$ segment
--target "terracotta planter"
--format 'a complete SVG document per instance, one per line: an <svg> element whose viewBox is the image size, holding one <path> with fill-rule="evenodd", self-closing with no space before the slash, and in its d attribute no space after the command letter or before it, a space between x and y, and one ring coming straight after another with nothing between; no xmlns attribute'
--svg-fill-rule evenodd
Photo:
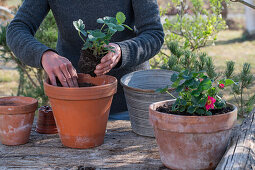
<svg viewBox="0 0 255 170"><path fill-rule="evenodd" d="M191 170L196 169L212 169L216 167L218 163L221 159L225 151L230 137L231 129L234 125L237 118L237 109L234 105L230 105L234 110L226 114L217 115L211 116L182 116L170 114L167 114L155 111L157 107L166 104L170 105L174 103L175 100L169 100L152 104L149 108L150 114L150 120L153 125L157 143L159 147L161 160L166 167L173 169L187 169Z"/></svg>
<svg viewBox="0 0 255 170"><path fill-rule="evenodd" d="M49 98L60 137L63 145L73 148L89 148L98 146L102 144L104 140L105 131L113 96L117 90L117 79L111 76L106 75L94 78L88 75L82 74L78 74L78 83L92 83L98 85L92 87L72 88L58 87L50 85L48 79L44 84L45 93Z"/></svg>
<svg viewBox="0 0 255 170"><path fill-rule="evenodd" d="M37 100L29 97L22 97L18 96L16 97L6 97L0 98L0 139L2 144L9 145L19 145L24 144L28 142L33 122L34 118L34 114L37 108L38 104Z"/></svg>
<svg viewBox="0 0 255 170"><path fill-rule="evenodd" d="M43 106L39 108L38 117L37 121L36 130L38 133L47 134L54 134L58 133L58 132L54 118L52 110L50 106Z"/></svg>

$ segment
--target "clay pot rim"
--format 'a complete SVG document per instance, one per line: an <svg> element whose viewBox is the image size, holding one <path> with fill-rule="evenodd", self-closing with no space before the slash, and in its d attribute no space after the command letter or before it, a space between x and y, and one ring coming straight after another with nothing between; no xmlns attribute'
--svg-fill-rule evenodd
<svg viewBox="0 0 255 170"><path fill-rule="evenodd" d="M97 77L101 78L104 77L108 77L113 78L114 81L113 82L102 85L98 85L90 87L78 87L80 88L74 87L64 87L54 86L49 83L50 80L49 79L48 77L44 82L44 85L49 87L53 89L59 90L60 88L64 90L70 90L79 91L83 89L83 90L86 89L95 89L99 87L107 87L113 85L115 85L117 83L117 79L115 77L107 75L102 75ZM91 76L87 74L86 77L90 78L94 78L92 77ZM82 73L78 73L78 78L79 76L79 75L83 75Z"/></svg>
<svg viewBox="0 0 255 170"><path fill-rule="evenodd" d="M99 82L104 84L100 85L99 83L99 85L91 87L72 88L66 87L62 87L54 86L49 84L49 79L45 80L44 83L44 89L45 93L49 98L53 98L63 100L67 100L71 101L76 100L89 100L102 98L109 97L116 93L117 91L117 79L114 77L109 75L105 75L99 76L94 78L87 74L81 74L78 74L78 81L81 80L88 80L87 82L97 84L93 82Z"/></svg>
<svg viewBox="0 0 255 170"><path fill-rule="evenodd" d="M171 99L173 100L168 100L156 102L151 104L149 107L149 109L154 111L155 112L159 114L165 114L171 116L175 116L180 118L184 118L184 117L188 119L191 118L191 119L201 117L205 118L206 117L210 118L215 117L222 117L223 115L227 115L231 114L231 112L237 111L237 107L234 105L230 103L228 103L226 104L230 106L234 109L233 110L227 113L215 115L203 116L189 116L179 115L166 113L157 111L154 109L153 108L154 105L161 103L171 102L177 100L175 99Z"/></svg>
<svg viewBox="0 0 255 170"><path fill-rule="evenodd" d="M8 101L15 103L19 103L19 105L17 106L0 106L0 114L10 114L8 115L15 114L28 114L37 110L38 105L38 101L35 99L30 97L16 96L12 96L10 97L4 97L0 98L0 103L2 99L3 100ZM5 100L6 99L8 100Z"/></svg>
<svg viewBox="0 0 255 170"><path fill-rule="evenodd" d="M125 88L135 91L145 93L155 93L156 91L157 90L147 89L143 89L131 87L123 83L124 79L130 75L140 72L147 71L147 72L149 71L154 72L158 71L156 72L161 71L165 71L167 70L157 69L151 69L149 70L140 70L129 73L123 76L120 80L120 84ZM172 92L176 89L174 88L168 88L169 93L170 92Z"/></svg>

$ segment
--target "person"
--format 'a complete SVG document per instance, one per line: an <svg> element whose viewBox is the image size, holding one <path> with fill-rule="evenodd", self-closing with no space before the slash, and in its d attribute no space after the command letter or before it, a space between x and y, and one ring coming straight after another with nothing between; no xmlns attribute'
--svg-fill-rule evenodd
<svg viewBox="0 0 255 170"><path fill-rule="evenodd" d="M116 33L113 37L110 44L114 49L115 53L111 52L107 53L102 59L100 64L96 66L95 74L99 76L104 74L108 74L114 76L119 80L124 75L133 71L149 69L150 68L148 60L158 53L164 41L164 32L160 21L159 10L157 0L74 0L66 0L62 1L58 0L24 0L16 15L9 25L7 31L7 44L17 57L24 63L32 67L43 68L48 75L52 84L56 86L56 76L65 87L77 87L77 72L79 72L78 64L81 48L83 43L73 25L73 21L80 19L83 20L87 30L100 28L101 25L96 22L97 19L106 16L115 16L117 12L122 11L126 16L126 20L125 24L130 26L134 30L125 29L124 31ZM41 23L50 9L53 13L58 27L58 38L56 50L52 49L37 41L34 36ZM127 110L123 89L118 82L118 92L115 94L111 108L111 114L123 112Z"/></svg>

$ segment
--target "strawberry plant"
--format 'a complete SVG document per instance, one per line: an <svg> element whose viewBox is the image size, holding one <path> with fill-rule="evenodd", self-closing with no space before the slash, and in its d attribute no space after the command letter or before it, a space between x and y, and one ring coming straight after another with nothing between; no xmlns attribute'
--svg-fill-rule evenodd
<svg viewBox="0 0 255 170"><path fill-rule="evenodd" d="M101 58L105 55L110 51L115 52L113 48L110 46L108 46L112 37L115 33L119 31L124 31L125 27L129 29L129 30L133 30L128 25L124 24L126 17L123 12L118 12L115 17L111 17L105 16L107 17L99 18L97 19L97 23L102 24L103 24L101 28L100 29L90 30L85 30L85 25L81 19L77 20L79 21L74 21L73 24L79 35L84 44L83 44L81 56L78 64L81 71L81 72L88 73L93 76L95 76L94 72L96 65L100 63Z"/></svg>
<svg viewBox="0 0 255 170"><path fill-rule="evenodd" d="M217 111L226 109L227 107L226 102L219 96L219 92L229 86L235 83L232 79L223 79L218 82L215 82L208 77L203 71L197 72L185 70L177 74L173 74L170 81L173 81L172 87L175 88L179 95L175 102L172 106L172 112L185 113L192 115L210 115L217 114ZM168 87L158 90L161 92L168 92Z"/></svg>

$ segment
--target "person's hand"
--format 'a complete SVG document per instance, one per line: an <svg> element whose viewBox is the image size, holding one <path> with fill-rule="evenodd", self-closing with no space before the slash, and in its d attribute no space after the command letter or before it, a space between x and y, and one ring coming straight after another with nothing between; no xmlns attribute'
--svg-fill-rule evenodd
<svg viewBox="0 0 255 170"><path fill-rule="evenodd" d="M115 51L115 53L110 51L101 59L101 63L96 66L96 70L93 72L98 76L108 73L111 69L115 67L120 60L121 58L121 50L119 46L119 45L112 43L111 43L108 45L114 48L111 50Z"/></svg>
<svg viewBox="0 0 255 170"><path fill-rule="evenodd" d="M61 83L63 87L78 87L78 85L77 78L78 78L76 70L73 67L70 61L66 58L59 55L52 51L47 51L43 54L41 62L44 69L48 75L52 85L57 86L56 80L56 76L58 78Z"/></svg>

